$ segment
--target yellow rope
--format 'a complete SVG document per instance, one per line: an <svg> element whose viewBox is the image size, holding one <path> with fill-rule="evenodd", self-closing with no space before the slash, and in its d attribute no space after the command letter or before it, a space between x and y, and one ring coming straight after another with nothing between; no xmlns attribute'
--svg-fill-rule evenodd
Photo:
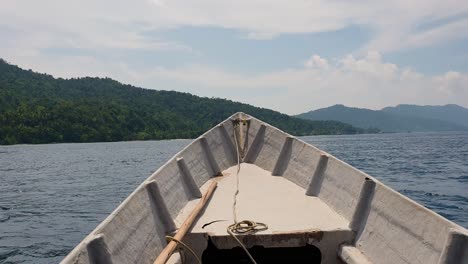
<svg viewBox="0 0 468 264"><path fill-rule="evenodd" d="M237 139L237 134L235 128L238 127L241 122L245 125L247 120L243 119L244 120L235 120L238 121L234 123L234 135L236 146L237 160L236 183L236 191L234 195L233 211L234 223L227 227L227 231L238 243L243 249L254 264L258 264L243 243L237 238L236 234L249 234L261 231L267 230L268 226L264 223L245 220L238 222L237 219L237 212L236 208L237 202L237 197L239 193L239 173L241 168L240 163L240 156L238 144ZM183 242L171 236L164 236L169 241L173 241L180 245L191 253L199 264L203 264L201 260L191 248Z"/></svg>
<svg viewBox="0 0 468 264"><path fill-rule="evenodd" d="M237 138L236 126L237 128L241 122L245 125L247 121L244 119L234 123L234 137L236 146L237 160L236 183L236 191L234 194L233 211L233 215L234 223L227 227L227 232L233 237L246 253L252 262L252 263L257 264L257 263L253 257L243 243L237 238L236 234L249 234L254 233L259 231L263 231L268 229L267 225L263 223L248 220L244 220L239 222L237 220L237 197L239 193L239 173L241 168L240 163L240 156L238 143Z"/></svg>
<svg viewBox="0 0 468 264"><path fill-rule="evenodd" d="M237 222L229 226L228 229L232 232L238 234L249 234L254 233L259 231L263 231L268 229L268 226L265 224L260 222L256 222L247 220L244 220L240 222Z"/></svg>
<svg viewBox="0 0 468 264"><path fill-rule="evenodd" d="M194 257L199 264L202 264L201 260L199 258L193 250L187 245L181 241L175 238L170 236L166 236L165 238L169 241L173 241L182 246L190 252Z"/></svg>

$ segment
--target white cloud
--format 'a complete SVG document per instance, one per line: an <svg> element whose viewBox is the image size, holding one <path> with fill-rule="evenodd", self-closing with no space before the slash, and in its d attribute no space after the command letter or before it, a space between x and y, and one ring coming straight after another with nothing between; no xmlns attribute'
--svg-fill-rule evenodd
<svg viewBox="0 0 468 264"><path fill-rule="evenodd" d="M455 103L468 107L468 74L452 71L435 76L429 76L384 61L380 53L372 51L362 57L346 56L332 63L318 55L313 55L309 61L313 67L307 64L300 68L291 68L259 74L247 74L229 71L206 65L190 65L171 68L155 67L144 70L135 71L122 62L103 62L87 56L72 56L53 61L37 56L33 61L28 57L19 64L28 68L44 60L48 63L42 63L44 71L61 77L90 76L110 77L125 83L148 88L183 91L193 93L201 96L226 98L276 110L290 114L294 114L339 103L347 105L377 109L387 106L403 103L420 104L440 104Z"/></svg>
<svg viewBox="0 0 468 264"><path fill-rule="evenodd" d="M262 40L266 40L273 39L273 38L278 36L279 35L278 33L270 32L250 32L247 34L247 38L249 39Z"/></svg>
<svg viewBox="0 0 468 264"><path fill-rule="evenodd" d="M302 112L339 103L354 106L377 109L390 105L394 105L402 103L423 104L437 104L456 103L461 105L468 106L468 75L460 72L449 72L435 76L427 76L407 68L401 68L394 64L384 62L379 52L370 52L365 56L357 59L350 55L333 64L324 64L327 60L317 55L312 56L311 60L314 65L318 62L322 67L310 67L306 65L302 68L288 69L260 74L244 74L226 71L220 69L202 65L195 65L169 69L158 67L148 71L116 76L119 80L136 84L145 87L173 89L191 92L204 96L227 97L231 99L277 110L291 114Z"/></svg>
<svg viewBox="0 0 468 264"><path fill-rule="evenodd" d="M345 58L340 61L342 65L343 69L348 70L354 73L359 74L363 73L369 76L373 76L377 78L384 78L388 80L395 78L396 74L398 74L398 68L395 64L387 63L382 63L380 53L373 51L369 51L365 57L361 59L356 59L351 55L346 56Z"/></svg>
<svg viewBox="0 0 468 264"><path fill-rule="evenodd" d="M440 26L433 29L427 30L420 33L409 36L406 44L410 47L422 47L427 46L431 44L446 42L460 38L468 37L468 18L467 18Z"/></svg>
<svg viewBox="0 0 468 264"><path fill-rule="evenodd" d="M418 26L418 24L428 21L423 18L415 21L410 21L393 25L388 28L380 28L375 38L374 38L361 49L363 50L376 49L387 52L400 50L408 48L420 48L449 42L468 37L468 19L463 19L422 30L415 30L414 28ZM462 5L461 9L465 9Z"/></svg>
<svg viewBox="0 0 468 264"><path fill-rule="evenodd" d="M423 47L468 37L468 19L462 17L445 23L441 22L453 16L468 13L468 1L453 0L337 1L320 0L310 1L287 1L247 0L230 1L212 0L188 1L175 0L99 1L18 0L0 2L0 56L21 66L64 77L90 76L108 76L124 82L150 88L183 90L205 96L226 97L290 113L296 113L337 103L376 108L399 103L437 104L456 103L468 106L468 74L454 71L434 76L429 76L383 61L381 53L408 48ZM316 54L305 60L303 68L291 68L259 74L249 74L232 72L208 65L201 59L198 65L181 65L171 68L155 66L150 62L145 69L136 70L129 67L125 60L116 60L85 54L64 54L52 57L44 53L44 49L73 49L104 53L110 50L147 50L192 52L191 48L185 44L147 36L145 32L171 29L182 26L210 26L241 30L246 33L245 37L265 40L284 34L333 31L357 24L374 32L372 39L357 53L337 59L324 58ZM433 26L420 27L429 24Z"/></svg>
<svg viewBox="0 0 468 264"><path fill-rule="evenodd" d="M304 1L283 1L249 0L228 1L216 0L187 1L139 0L130 2L121 0L110 1L106 0L99 1L85 0L76 2L52 0L34 1L19 0L15 1L1 1L0 6L0 24L13 25L17 28L32 32L45 27L49 33L60 37L64 32L73 33L77 37L67 36L75 45L138 48L161 48L175 43L157 43L140 35L141 31L149 29L157 30L183 26L211 26L242 30L247 32L245 37L257 39L267 39L286 33L301 33L334 31L353 25L361 25L374 31L375 37L362 49L383 51L396 50L409 47L425 46L468 36L468 19L462 19L432 27L424 30L418 30L418 26L468 12L468 2L457 0L441 1L437 0L351 1L330 1L326 0ZM66 45L66 41L59 41L57 45Z"/></svg>
<svg viewBox="0 0 468 264"><path fill-rule="evenodd" d="M328 62L326 59L322 58L318 55L314 55L308 59L305 63L305 67L311 68L328 69L329 67Z"/></svg>

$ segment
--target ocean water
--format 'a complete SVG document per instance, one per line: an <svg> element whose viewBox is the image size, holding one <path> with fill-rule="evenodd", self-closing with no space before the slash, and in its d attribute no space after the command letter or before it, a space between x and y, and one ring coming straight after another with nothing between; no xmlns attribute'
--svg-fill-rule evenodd
<svg viewBox="0 0 468 264"><path fill-rule="evenodd" d="M192 140L170 140L162 141L72 144L0 146L0 263L57 263L98 224L150 174ZM302 137L302 139L368 173L398 191L464 227L468 227L468 133L403 133L401 134L388 134Z"/></svg>

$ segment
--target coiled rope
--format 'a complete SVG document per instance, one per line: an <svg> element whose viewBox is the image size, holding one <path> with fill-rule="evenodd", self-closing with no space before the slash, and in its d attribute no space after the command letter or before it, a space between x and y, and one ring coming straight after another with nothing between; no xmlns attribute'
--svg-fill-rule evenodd
<svg viewBox="0 0 468 264"><path fill-rule="evenodd" d="M240 156L237 135L236 129L241 122L238 118L234 123L234 136L236 148L237 158L236 184L236 190L234 194L233 201L233 215L234 223L227 227L227 231L237 242L246 253L252 262L252 263L257 264L257 263L253 257L243 243L237 238L236 234L249 234L261 231L267 230L268 226L265 224L260 222L256 222L249 220L237 221L237 198L240 190L239 187L239 173L241 168L240 161ZM242 124L245 124L245 120L243 120Z"/></svg>

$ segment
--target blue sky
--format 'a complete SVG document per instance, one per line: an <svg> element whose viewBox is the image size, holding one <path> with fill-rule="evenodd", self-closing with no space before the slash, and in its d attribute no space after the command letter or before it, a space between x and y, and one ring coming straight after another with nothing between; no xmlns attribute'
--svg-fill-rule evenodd
<svg viewBox="0 0 468 264"><path fill-rule="evenodd" d="M19 66L60 77L96 76L113 78L121 82L152 89L177 90L202 96L226 98L293 114L337 104L376 109L401 103L426 104L440 104L455 103L468 107L468 2L464 1L281 1L225 1L217 0L181 1L177 0L95 1L45 1L20 0L0 2L0 57Z"/></svg>

